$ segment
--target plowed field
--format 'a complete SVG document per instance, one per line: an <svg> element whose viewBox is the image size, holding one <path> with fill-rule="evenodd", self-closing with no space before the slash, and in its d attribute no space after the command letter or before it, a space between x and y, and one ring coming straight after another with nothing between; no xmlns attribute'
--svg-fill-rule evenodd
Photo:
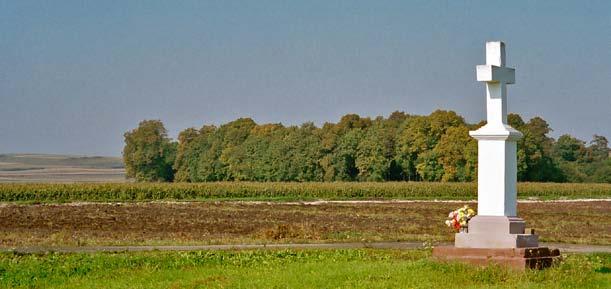
<svg viewBox="0 0 611 289"><path fill-rule="evenodd" d="M100 203L21 205L5 204L0 206L0 246L5 247L41 245L58 246L101 245L218 244L288 242L312 242L397 241L449 241L453 239L452 233L443 223L449 211L462 205L462 203L425 202L413 203L362 203L304 204L237 202L172 202L156 203ZM611 202L597 201L593 202L564 202L520 203L518 208L520 216L527 221L527 226L535 228L542 241L553 242L597 244L611 245Z"/></svg>

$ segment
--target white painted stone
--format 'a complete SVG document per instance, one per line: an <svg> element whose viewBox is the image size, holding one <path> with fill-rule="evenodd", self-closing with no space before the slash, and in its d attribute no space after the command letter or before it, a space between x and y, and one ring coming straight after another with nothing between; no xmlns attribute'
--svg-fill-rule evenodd
<svg viewBox="0 0 611 289"><path fill-rule="evenodd" d="M478 130L468 133L478 141L478 215L485 216L517 216L516 206L517 202L517 190L516 186L517 176L516 141L522 137L521 133L507 124L507 84L515 84L515 69L505 67L505 46L503 42L486 42L486 65L477 65L477 81L486 82L487 124Z"/></svg>

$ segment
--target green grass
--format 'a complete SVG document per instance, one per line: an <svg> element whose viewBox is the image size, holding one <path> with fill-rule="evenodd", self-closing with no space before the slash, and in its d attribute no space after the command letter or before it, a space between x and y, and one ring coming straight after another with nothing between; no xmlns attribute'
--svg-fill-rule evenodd
<svg viewBox="0 0 611 289"><path fill-rule="evenodd" d="M223 200L230 199L253 200L301 200L324 199L336 200L347 199L443 199L466 200L475 199L477 194L477 183L437 183L415 182L353 183L280 183L232 182L192 183L113 183L91 184L0 184L0 202L55 202L88 201L98 202L117 201L185 200ZM548 183L518 183L518 198L558 199L591 198L611 198L611 184L570 184Z"/></svg>
<svg viewBox="0 0 611 289"><path fill-rule="evenodd" d="M432 261L428 250L354 250L215 251L71 254L20 255L8 253L0 254L0 285L4 288L608 288L611 283L611 254L569 255L560 265L541 271L516 272L497 267L481 268L452 263L439 263Z"/></svg>

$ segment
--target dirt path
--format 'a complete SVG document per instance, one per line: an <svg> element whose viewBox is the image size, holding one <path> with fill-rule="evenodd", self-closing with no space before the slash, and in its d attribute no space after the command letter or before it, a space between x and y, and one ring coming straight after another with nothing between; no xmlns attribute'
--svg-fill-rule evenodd
<svg viewBox="0 0 611 289"><path fill-rule="evenodd" d="M30 253L58 252L69 253L118 252L164 251L186 251L209 250L250 250L255 249L259 250L270 249L354 249L363 248L386 249L418 249L425 248L425 244L418 242L376 242L366 243L357 242L353 243L323 243L301 244L251 244L217 245L181 246L96 246L74 247L36 247L2 248L0 251L5 252ZM607 253L611 253L611 246L569 244L553 243L541 243L541 246L560 249L564 253L593 253L598 252Z"/></svg>
<svg viewBox="0 0 611 289"><path fill-rule="evenodd" d="M270 204L293 205L314 205L337 204L350 204L354 205L361 204L400 204L423 203L447 203L451 204L458 203L476 203L477 200L410 200L393 199L395 200L329 200L307 201L295 201L291 202L275 201L226 201L230 203ZM527 199L519 200L516 202L525 204L548 203L571 203L604 202L611 202L611 199L565 199L549 200Z"/></svg>
<svg viewBox="0 0 611 289"><path fill-rule="evenodd" d="M304 201L256 201L252 200L236 201L221 201L215 200L193 201L154 201L132 202L84 202L80 201L64 203L42 203L36 205L41 206L47 205L52 206L56 205L71 206L100 205L146 204L160 204L187 205L195 203L212 203L235 204L268 205L315 205L346 204L350 205L385 204L406 204L429 203L445 204L466 203L476 203L478 200L439 200L435 199L429 200L413 200L391 199L389 200L326 200ZM579 203L602 202L611 202L611 198L604 198L600 199L560 199L550 200L528 199L521 199L516 202L523 204L552 203ZM31 204L25 204L10 202L0 202L0 208L14 206L31 206Z"/></svg>

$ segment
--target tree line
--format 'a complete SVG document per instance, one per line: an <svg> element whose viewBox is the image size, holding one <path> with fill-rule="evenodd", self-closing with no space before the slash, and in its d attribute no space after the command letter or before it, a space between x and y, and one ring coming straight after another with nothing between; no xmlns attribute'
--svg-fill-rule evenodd
<svg viewBox="0 0 611 289"><path fill-rule="evenodd" d="M127 177L142 181L202 182L217 181L419 181L469 182L477 179L477 141L468 135L468 131L477 129L486 123L470 124L454 111L437 110L426 116L394 112L387 117L368 118L353 114L344 115L338 123L326 123L320 128L310 122L297 126L285 126L279 123L258 124L249 118L242 118L219 126L205 125L199 129L189 128L181 131L176 142L170 139L162 122L158 120L144 120L136 128L125 133L125 145L123 155ZM535 117L526 122L517 114L509 114L508 123L525 135L518 142L518 180L541 182L611 182L611 162L608 140L596 134L589 143L565 134L556 140L548 136L551 129L543 118Z"/></svg>

